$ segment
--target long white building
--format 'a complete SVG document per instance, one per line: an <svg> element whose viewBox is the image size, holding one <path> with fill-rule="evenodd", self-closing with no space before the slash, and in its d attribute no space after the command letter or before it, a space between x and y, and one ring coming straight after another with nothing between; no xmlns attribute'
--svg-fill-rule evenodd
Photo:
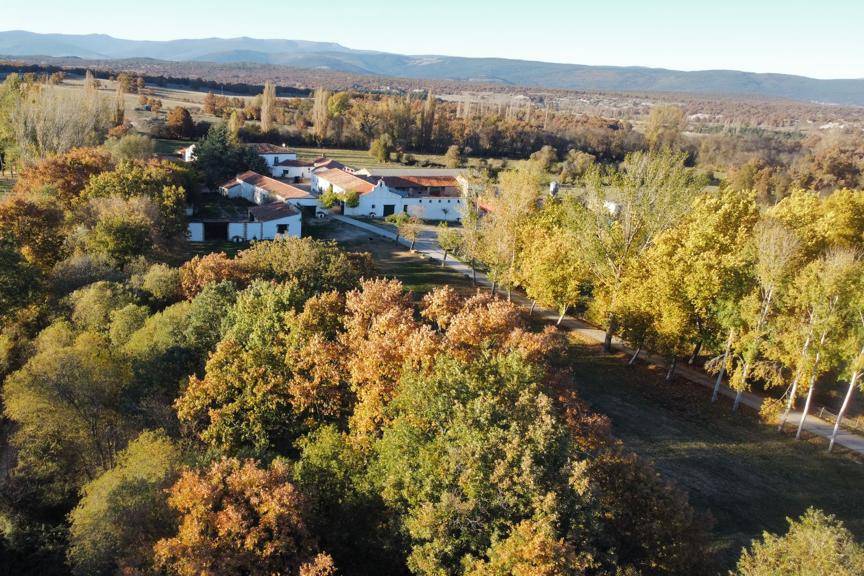
<svg viewBox="0 0 864 576"><path fill-rule="evenodd" d="M335 168L312 172L311 190L319 195L330 189L342 196L352 191L358 195L358 205L354 207L345 205L343 213L348 216L384 217L401 212L426 220L458 221L461 217L462 191L461 171L440 169L414 169L360 170L352 173L343 169Z"/></svg>

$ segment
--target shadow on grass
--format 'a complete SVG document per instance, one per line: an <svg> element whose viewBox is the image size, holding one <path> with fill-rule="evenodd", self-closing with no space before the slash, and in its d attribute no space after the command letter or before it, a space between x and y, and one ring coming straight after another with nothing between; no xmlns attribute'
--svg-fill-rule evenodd
<svg viewBox="0 0 864 576"><path fill-rule="evenodd" d="M628 367L623 355L604 355L599 347L578 342L573 345L571 358L577 391L595 409L611 418L614 434L637 453L653 461L659 471L687 491L694 506L711 512L716 520L714 532L716 550L724 567L731 568L743 547L764 531L785 532L787 516L797 517L811 505L838 516L860 539L864 534L864 464L853 454L827 454L824 438L796 442L791 435L778 433L774 427L763 423L751 412L731 413L731 400L726 398L710 404L710 390L682 380L665 384L662 369L645 366Z"/></svg>

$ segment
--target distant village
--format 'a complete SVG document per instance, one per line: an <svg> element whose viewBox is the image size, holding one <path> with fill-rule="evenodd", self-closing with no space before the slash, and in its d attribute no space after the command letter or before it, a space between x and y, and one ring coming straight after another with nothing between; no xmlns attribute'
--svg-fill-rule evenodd
<svg viewBox="0 0 864 576"><path fill-rule="evenodd" d="M302 236L303 218L323 218L332 212L351 217L380 218L402 213L424 220L457 222L461 219L462 192L467 185L464 169L430 168L357 168L323 157L308 161L299 160L295 151L287 147L266 143L249 143L249 147L262 157L271 174L248 171L237 175L202 198L202 202L190 209L188 229L190 241L228 240L237 242ZM177 151L185 163L195 160L195 144ZM321 200L326 192L344 200L329 208Z"/></svg>

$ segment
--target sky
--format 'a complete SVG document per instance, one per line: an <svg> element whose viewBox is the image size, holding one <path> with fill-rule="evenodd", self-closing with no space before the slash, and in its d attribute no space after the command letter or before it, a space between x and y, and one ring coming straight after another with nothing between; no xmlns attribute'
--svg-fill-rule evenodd
<svg viewBox="0 0 864 576"><path fill-rule="evenodd" d="M687 70L724 69L795 74L821 78L864 78L864 0L497 0L329 0L148 0L0 0L0 29L63 33L103 33L122 38L160 40L184 38L249 36L259 38L281 38L337 42L351 48L411 54L498 57L594 65L645 66Z"/></svg>

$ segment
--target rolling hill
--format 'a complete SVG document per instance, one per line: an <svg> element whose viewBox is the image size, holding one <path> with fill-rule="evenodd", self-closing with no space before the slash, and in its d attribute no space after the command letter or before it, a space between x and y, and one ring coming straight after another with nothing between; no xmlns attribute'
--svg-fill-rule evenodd
<svg viewBox="0 0 864 576"><path fill-rule="evenodd" d="M160 60L267 64L350 73L421 79L490 82L508 85L600 91L677 92L775 97L840 104L864 105L864 78L827 80L790 75L757 73L728 70L681 71L657 68L598 66L552 63L494 58L474 58L428 55L406 55L350 49L335 43L277 39L231 38L216 38L157 41L124 40L101 34L82 35L40 34L23 31L0 32L0 55L68 57L102 60L146 57Z"/></svg>

